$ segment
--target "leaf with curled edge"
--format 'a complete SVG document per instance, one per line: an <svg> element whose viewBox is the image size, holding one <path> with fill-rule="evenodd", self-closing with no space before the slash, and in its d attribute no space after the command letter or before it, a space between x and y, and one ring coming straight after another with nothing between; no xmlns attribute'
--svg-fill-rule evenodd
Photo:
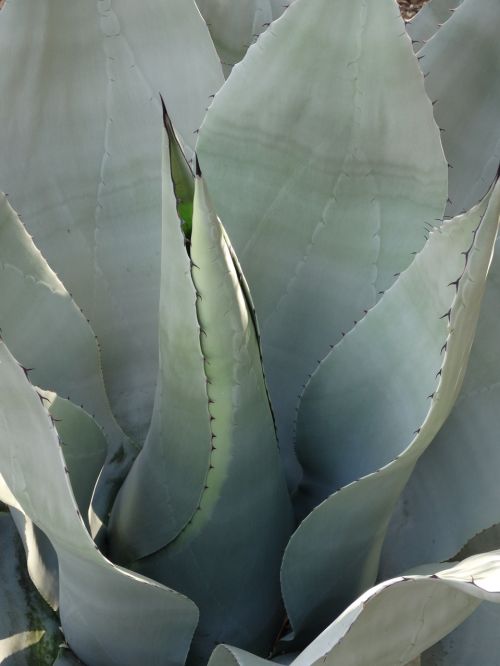
<svg viewBox="0 0 500 666"><path fill-rule="evenodd" d="M198 506L192 518L176 538L163 549L134 563L133 568L186 594L195 601L200 609L200 623L193 640L190 656L191 663L205 663L216 642L231 642L260 653L268 652L280 627L283 612L279 582L279 571L282 554L293 528L292 508L279 456L274 425L262 369L257 333L240 276L220 222L214 213L204 180L199 171L196 180L191 247L191 277L197 293L196 312L205 377L205 405L201 413L210 427L210 457L206 479ZM257 548L255 544L266 544L265 548Z"/></svg>
<svg viewBox="0 0 500 666"><path fill-rule="evenodd" d="M299 411L297 433L298 450L306 475L296 502L303 513L322 501L304 520L287 545L282 566L282 588L290 621L296 634L313 636L359 594L372 585L376 578L381 547L392 511L415 465L451 411L463 379L498 228L500 208L500 183L479 206L433 230L425 247L384 297L322 362L305 389Z"/></svg>
<svg viewBox="0 0 500 666"><path fill-rule="evenodd" d="M59 566L59 611L62 627L68 644L82 660L95 666L134 666L142 661L176 666L184 661L198 618L196 606L185 597L154 582L113 564L100 553L87 531L73 496L56 430L36 391L2 341L0 345L0 466L5 483L23 511L48 537L57 554Z"/></svg>

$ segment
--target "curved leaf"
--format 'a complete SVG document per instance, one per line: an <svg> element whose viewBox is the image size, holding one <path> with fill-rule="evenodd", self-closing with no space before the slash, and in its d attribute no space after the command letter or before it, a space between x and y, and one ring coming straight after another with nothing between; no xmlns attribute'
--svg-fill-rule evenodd
<svg viewBox="0 0 500 666"><path fill-rule="evenodd" d="M373 584L376 576L381 546L393 508L417 460L437 433L453 406L462 381L475 330L482 295L498 227L500 208L500 183L488 198L466 215L458 217L432 232L425 247L385 296L322 362L305 389L298 418L298 445L305 472L305 483L301 491L302 506L310 507L340 486L345 486L318 506L302 523L292 537L285 553L282 570L282 585L285 602L293 630L310 635L323 627L355 597Z"/></svg>
<svg viewBox="0 0 500 666"><path fill-rule="evenodd" d="M54 419L75 500L86 525L90 528L88 516L91 500L97 479L106 459L107 447L107 442L103 432L89 414L79 407L53 393L38 391L45 399L45 403L50 415Z"/></svg>
<svg viewBox="0 0 500 666"><path fill-rule="evenodd" d="M500 121L497 113L500 103L500 41L498 37L498 25L500 21L500 6L496 0L465 0L453 15L419 53L420 64L424 74L427 94L434 103L434 116L442 132L443 149L451 167L449 171L449 201L446 212L448 216L456 215L468 209L481 200L495 179L500 159Z"/></svg>
<svg viewBox="0 0 500 666"><path fill-rule="evenodd" d="M409 576L393 579L377 585L359 598L319 636L292 662L293 666L312 666L316 664L351 666L366 664L373 666L386 666L390 664L406 664L459 624L478 607L481 600L500 602L500 550L470 558L450 569L446 569L429 576Z"/></svg>
<svg viewBox="0 0 500 666"><path fill-rule="evenodd" d="M176 207L174 178L178 182L175 163L169 166L174 150L179 162L181 157L174 142L173 132L166 123L168 133L164 135L163 166L163 223L160 313L160 365L156 399L151 426L146 442L127 477L116 499L110 522L110 544L113 557L118 561L130 561L148 555L169 543L189 521L199 505L206 481L210 460L211 445L210 418L203 357L200 342L200 329L196 311L196 291L191 274L191 266Z"/></svg>
<svg viewBox="0 0 500 666"><path fill-rule="evenodd" d="M259 653L268 652L279 629L283 611L279 588L279 570L282 553L292 529L292 511L277 449L274 426L263 376L256 332L220 222L213 213L203 180L198 176L196 182L191 243L192 277L197 293L196 310L206 378L206 403L211 433L211 449L208 473L197 511L181 533L166 548L133 564L134 568L190 596L200 608L200 622L191 651L191 662L205 663L216 642L230 642Z"/></svg>
<svg viewBox="0 0 500 666"><path fill-rule="evenodd" d="M276 4L273 8L272 0L196 0L199 9L206 22L222 63L223 69L226 77L230 74L233 66L243 58L248 48L278 14ZM281 1L281 13L284 9L284 3Z"/></svg>
<svg viewBox="0 0 500 666"><path fill-rule="evenodd" d="M436 561L449 559L475 534L499 522L500 491L497 472L500 461L498 434L500 430L500 414L498 408L500 397L500 358L498 352L498 341L500 337L500 319L498 315L500 299L500 248L498 241L488 278L476 334L463 386L453 411L429 448L419 461L394 513L382 554L381 574L384 578L396 575L422 561Z"/></svg>
<svg viewBox="0 0 500 666"><path fill-rule="evenodd" d="M208 666L268 666L273 663L267 659L263 659L253 654L237 648L227 645L218 645L213 652L208 662Z"/></svg>
<svg viewBox="0 0 500 666"><path fill-rule="evenodd" d="M5 340L30 374L30 378L38 385L69 399L93 415L104 431L110 446L106 468L101 477L100 489L94 500L93 533L98 534L102 524L106 522L110 503L116 492L116 485L121 482L137 451L117 424L111 411L103 382L99 349L92 328L63 285L42 256L4 195L0 193L0 327Z"/></svg>
<svg viewBox="0 0 500 666"><path fill-rule="evenodd" d="M251 49L217 95L202 125L197 150L218 212L234 246L253 295L261 327L264 362L277 419L279 439L292 484L298 477L292 449L294 409L300 388L317 363L363 313L394 280L424 243L424 224L441 217L446 199L447 175L438 132L397 4L392 0L375 3L358 0L297 0Z"/></svg>
<svg viewBox="0 0 500 666"><path fill-rule="evenodd" d="M0 110L0 145L3 153L11 156L0 165L0 188L7 192L42 252L89 318L101 344L104 375L113 410L125 430L142 444L151 418L157 373L161 227L160 169L161 111L159 92L163 93L184 141L191 149L210 97L223 82L219 61L205 25L192 0L129 0L68 3L64 0L19 0L4 7L0 24L0 58L3 63L0 79L3 103Z"/></svg>
<svg viewBox="0 0 500 666"><path fill-rule="evenodd" d="M454 10L460 5L463 0L428 0L420 10L407 24L407 31L413 42L415 50L419 51L422 47L452 15Z"/></svg>
<svg viewBox="0 0 500 666"><path fill-rule="evenodd" d="M52 666L62 636L59 632L57 618L39 595L33 586L25 569L26 563L22 545L13 523L8 513L0 513L0 539L1 547L0 570L0 606L2 610L0 617L0 662L6 666L27 666L34 663L40 666Z"/></svg>
<svg viewBox="0 0 500 666"><path fill-rule="evenodd" d="M57 434L49 416L42 406L36 391L27 381L22 370L1 341L0 348L1 381L0 386L0 464L5 481L25 513L49 538L57 553L59 564L60 610L61 623L67 642L77 655L93 666L134 666L139 662L177 665L184 660L197 620L197 610L193 603L181 595L112 564L102 556L89 536L77 508L65 470Z"/></svg>

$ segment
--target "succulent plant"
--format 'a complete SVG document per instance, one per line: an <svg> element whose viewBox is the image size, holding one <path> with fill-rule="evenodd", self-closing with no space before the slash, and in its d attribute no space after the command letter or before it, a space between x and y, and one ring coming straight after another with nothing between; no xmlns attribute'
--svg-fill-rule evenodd
<svg viewBox="0 0 500 666"><path fill-rule="evenodd" d="M5 664L168 665L263 666L267 663L391 666L495 664L500 591L496 429L500 358L496 349L500 260L493 256L500 215L499 160L500 46L496 34L500 11L496 0L465 0L439 30L430 19L451 7L434 0L410 24L416 55L394 0L296 0L287 9L273 0L239 2L179 0L120 1L12 0L0 11L0 75L0 142L5 158L0 169L0 287L0 535L0 595L5 609L0 655Z"/></svg>

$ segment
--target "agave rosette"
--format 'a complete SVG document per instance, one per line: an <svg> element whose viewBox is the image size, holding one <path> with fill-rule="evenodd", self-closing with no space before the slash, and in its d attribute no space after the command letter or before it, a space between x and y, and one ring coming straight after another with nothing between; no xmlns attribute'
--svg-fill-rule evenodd
<svg viewBox="0 0 500 666"><path fill-rule="evenodd" d="M493 256L500 214L498 119L500 47L493 28L500 12L494 0L465 0L437 32L432 20L452 7L435 0L410 24L416 55L394 0L295 0L286 10L272 0L231 3L188 0L69 3L65 0L14 0L0 12L1 91L0 143L9 157L0 168L0 276L0 499L6 504L0 525L4 545L0 569L0 592L8 606L0 648L5 663L111 665L209 663L213 666L258 666L274 658L301 666L318 663L388 665L493 663L500 588L495 439L500 362L496 347L499 260Z"/></svg>

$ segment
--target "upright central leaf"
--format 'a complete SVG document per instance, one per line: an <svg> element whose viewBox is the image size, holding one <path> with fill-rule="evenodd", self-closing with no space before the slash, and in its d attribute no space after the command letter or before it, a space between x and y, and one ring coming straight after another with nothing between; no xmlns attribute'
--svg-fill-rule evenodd
<svg viewBox="0 0 500 666"><path fill-rule="evenodd" d="M430 103L426 98L422 79L395 0L297 0L258 40L218 94L201 128L198 149L202 167L219 213L231 237L254 298L262 331L264 362L277 415L280 443L292 471L292 419L300 387L329 349L378 298L424 243L424 225L441 217L446 199L447 171Z"/></svg>
<svg viewBox="0 0 500 666"><path fill-rule="evenodd" d="M163 419L138 459L161 460L161 450L174 453L172 460L178 475L173 474L166 458L164 476L150 476L156 493L186 485L185 496L200 490L198 472L205 466L205 476L190 520L166 547L134 563L135 569L188 595L200 609L200 622L192 647L192 662L204 663L216 642L233 642L263 654L269 651L278 632L283 613L279 582L279 571L282 554L292 529L292 510L277 449L275 431L262 370L259 347L250 304L240 282L242 278L221 224L213 212L202 179L196 178L190 255L192 263L188 276L196 289L196 305L185 287L181 309L191 307L198 323L190 334L185 326L184 339L170 340L165 336L164 369L176 370L176 364L167 356L179 349L192 382L192 401L188 395L184 411L178 410L176 427L168 428L172 382L163 377L163 405L157 402L157 412ZM164 532L164 506L157 512L153 506L143 513L154 536L144 535L149 543ZM127 519L126 502L136 502L140 511L141 499L126 483L121 492L122 516ZM147 466L134 468L137 482L145 486ZM178 516L186 509L175 492L171 493ZM199 373L194 372L197 363L203 376L204 405L200 399ZM189 344L194 333L198 338L198 346ZM180 381L181 388L186 391L189 383ZM145 531L137 524L141 536ZM179 252L186 253L180 243Z"/></svg>

